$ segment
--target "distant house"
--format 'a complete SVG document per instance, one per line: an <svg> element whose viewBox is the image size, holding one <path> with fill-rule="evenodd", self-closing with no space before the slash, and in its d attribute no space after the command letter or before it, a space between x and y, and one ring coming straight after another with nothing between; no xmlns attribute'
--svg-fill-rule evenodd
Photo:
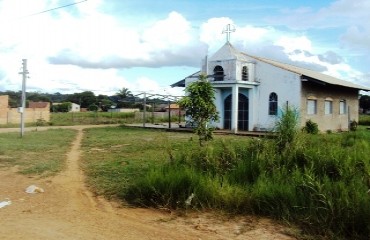
<svg viewBox="0 0 370 240"><path fill-rule="evenodd" d="M348 130L350 121L358 121L359 109L359 90L370 91L369 87L362 86L317 72L307 69L287 64L264 58L254 56L238 51L228 42L212 56L206 58L200 71L193 74L178 82L171 85L173 87L177 86L184 87L197 80L201 72L207 75L215 91L215 104L219 113L220 120L211 124L221 129L228 129L234 132L241 131L263 131L272 129L276 121L287 106L297 109L299 113L300 124L302 128L308 120L315 122L321 131L331 130L336 131Z"/></svg>
<svg viewBox="0 0 370 240"><path fill-rule="evenodd" d="M138 108L115 108L111 109L108 109L108 112L114 112L125 113L140 112L140 109Z"/></svg>
<svg viewBox="0 0 370 240"><path fill-rule="evenodd" d="M82 111L80 105L75 103L71 103L71 107L69 111L67 112L80 112ZM53 106L57 106L63 104L61 103L52 103Z"/></svg>
<svg viewBox="0 0 370 240"><path fill-rule="evenodd" d="M155 104L154 107L154 111L157 112L164 112L166 111L166 107L168 107L168 104Z"/></svg>
<svg viewBox="0 0 370 240"><path fill-rule="evenodd" d="M168 104L165 108L166 112L171 111L179 111L180 110L180 106L177 104L170 104L168 107Z"/></svg>
<svg viewBox="0 0 370 240"><path fill-rule="evenodd" d="M71 110L68 112L80 112L81 108L80 110L80 105L75 103L72 103Z"/></svg>

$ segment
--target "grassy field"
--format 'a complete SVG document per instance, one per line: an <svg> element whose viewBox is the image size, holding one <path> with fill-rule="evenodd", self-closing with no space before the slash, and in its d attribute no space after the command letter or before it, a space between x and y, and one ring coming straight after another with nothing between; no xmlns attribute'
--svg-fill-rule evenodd
<svg viewBox="0 0 370 240"><path fill-rule="evenodd" d="M370 115L365 115L363 114L359 116L359 124L361 125L370 126Z"/></svg>
<svg viewBox="0 0 370 240"><path fill-rule="evenodd" d="M24 174L38 175L43 177L52 175L62 170L65 165L66 154L70 147L70 145L77 133L73 130L65 130L60 129L56 130L27 132L23 138L20 138L19 133L0 133L0 167L17 167L18 171Z"/></svg>
<svg viewBox="0 0 370 240"><path fill-rule="evenodd" d="M82 146L83 151L84 167L88 176L88 182L98 193L103 194L109 197L116 196L127 188L131 184L133 180L144 175L149 166L153 166L163 164L168 158L170 152L180 148L182 143L187 141L192 135L184 133L168 133L157 130L148 130L137 128L133 128L117 127L119 128L87 129L85 137Z"/></svg>
<svg viewBox="0 0 370 240"><path fill-rule="evenodd" d="M133 123L138 122L139 124L143 120L135 117L135 113L128 113L106 112L79 112L77 113L71 112L69 113L51 113L51 119L49 124L58 126L73 125L78 125L101 124L118 124ZM159 123L168 121L168 117L162 118L153 118L150 112L147 112L146 122L151 123ZM171 119L172 122L178 122L178 116L172 116Z"/></svg>
<svg viewBox="0 0 370 240"><path fill-rule="evenodd" d="M51 117L50 122L51 125L61 126L70 125L79 125L100 124L112 124L131 123L135 121L135 117L134 113L123 113L93 112L72 112L68 113L51 113Z"/></svg>
<svg viewBox="0 0 370 240"><path fill-rule="evenodd" d="M214 141L201 148L196 137L189 133L172 133L156 130L123 127L86 129L82 145L82 166L86 173L88 185L98 194L102 194L109 198L120 198L125 202L133 205L177 209L213 209L233 214L252 214L270 217L301 226L304 234L314 235L313 239L370 239L370 197L368 193L370 186L370 131L363 125L355 132L311 135L300 133L289 144L280 142L282 138L272 139L262 139L233 136L216 136ZM27 133L24 138L20 138L18 133L0 133L0 167L16 167L22 173L43 176L49 176L63 169L67 152L76 133L74 130L63 130L60 129Z"/></svg>
<svg viewBox="0 0 370 240"><path fill-rule="evenodd" d="M88 183L99 194L103 194L108 197L116 197L135 205L160 207L175 209L216 209L234 214L254 214L268 216L301 226L304 231L318 239L370 239L370 197L367 192L370 186L370 132L363 127L356 132L335 134L311 135L301 134L294 145L284 150L278 149L274 139L255 139L232 136L216 136L216 140L204 148L199 147L196 139L192 140L193 135L181 133L168 133L155 130L134 129L122 127L106 129L89 129L83 142L84 156L84 168L88 176Z"/></svg>
<svg viewBox="0 0 370 240"><path fill-rule="evenodd" d="M50 125L57 126L87 125L92 124L120 124L142 122L142 119L135 119L134 113L119 113L97 112L83 112L75 113L69 112L71 113L51 113L51 117L50 122L26 123L26 126ZM370 115L359 115L359 125L370 126ZM150 111L147 117L147 123L157 123L168 122L168 118L158 118L152 119ZM1 124L0 128L19 127L19 124ZM171 119L172 122L178 122L178 117L174 115Z"/></svg>

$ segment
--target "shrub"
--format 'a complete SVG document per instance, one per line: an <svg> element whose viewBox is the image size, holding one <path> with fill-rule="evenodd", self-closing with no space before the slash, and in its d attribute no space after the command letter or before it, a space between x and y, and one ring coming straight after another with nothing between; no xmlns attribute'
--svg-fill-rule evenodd
<svg viewBox="0 0 370 240"><path fill-rule="evenodd" d="M357 121L354 120L350 122L350 131L356 131L357 129L358 124Z"/></svg>
<svg viewBox="0 0 370 240"><path fill-rule="evenodd" d="M292 147L292 146L295 141L297 137L298 131L298 111L292 108L288 107L285 111L283 111L281 116L278 120L275 125L275 130L277 133L277 143L278 151L281 152L287 148Z"/></svg>
<svg viewBox="0 0 370 240"><path fill-rule="evenodd" d="M249 207L248 198L245 190L239 187L230 185L226 182L221 184L222 180L204 173L197 171L193 168L186 166L168 164L158 168L152 169L145 177L141 178L128 188L122 196L128 201L133 204L141 206L150 206L173 209L194 208L205 208L226 209L233 212L242 212L242 208Z"/></svg>
<svg viewBox="0 0 370 240"><path fill-rule="evenodd" d="M307 122L306 120L305 127L303 129L306 133L313 134L318 134L319 130L318 128L318 124L310 120L308 120Z"/></svg>
<svg viewBox="0 0 370 240"><path fill-rule="evenodd" d="M211 208L225 210L232 213L255 214L268 216L297 224L302 227L304 233L313 234L315 238L336 239L368 239L370 235L370 197L368 193L370 173L369 149L370 135L367 131L347 132L349 133L315 135L299 134L295 124L296 115L287 113L278 125L280 130L276 139L254 139L243 142L239 139L235 141L214 141L204 147L188 142L183 143L184 149L171 153L171 162L154 167L141 178L137 179L119 195L131 203L143 206L152 206L176 209L186 209L190 208L205 209ZM283 144L277 149L276 144Z"/></svg>
<svg viewBox="0 0 370 240"><path fill-rule="evenodd" d="M97 111L98 110L98 106L96 104L92 104L88 106L88 110L91 111Z"/></svg>

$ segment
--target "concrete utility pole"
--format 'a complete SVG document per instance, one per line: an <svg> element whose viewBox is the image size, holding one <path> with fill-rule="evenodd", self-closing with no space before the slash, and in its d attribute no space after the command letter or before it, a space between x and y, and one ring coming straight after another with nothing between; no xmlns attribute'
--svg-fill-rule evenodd
<svg viewBox="0 0 370 240"><path fill-rule="evenodd" d="M21 74L22 74L22 93L21 102L22 106L19 109L20 114L21 112L21 122L20 126L21 130L21 137L23 137L24 133L24 122L25 114L26 96L26 82L27 74L29 73L27 69L27 59L22 59L22 72L18 73Z"/></svg>
<svg viewBox="0 0 370 240"><path fill-rule="evenodd" d="M145 129L146 125L146 92L144 92L144 96L143 107L143 126Z"/></svg>

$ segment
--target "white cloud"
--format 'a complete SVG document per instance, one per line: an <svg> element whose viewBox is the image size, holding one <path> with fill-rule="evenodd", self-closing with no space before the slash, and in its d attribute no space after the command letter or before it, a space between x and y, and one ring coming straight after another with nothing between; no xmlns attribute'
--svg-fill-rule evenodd
<svg viewBox="0 0 370 240"><path fill-rule="evenodd" d="M126 85L134 94L143 93L145 92L149 94L147 95L154 94L164 95L179 96L183 96L184 94L183 89L181 88L172 88L169 86L162 86L158 84L158 82L151 79L143 76L136 79L135 82Z"/></svg>
<svg viewBox="0 0 370 240"><path fill-rule="evenodd" d="M4 0L0 3L0 13L1 18L0 25L1 34L0 39L0 60L1 82L6 84L2 89L16 90L20 89L21 77L18 73L21 66L21 59L28 59L30 75L27 85L29 91L37 90L49 92L56 91L69 93L90 90L104 94L110 94L125 86L129 86L135 90L156 91L163 91L155 81L145 77L145 73L137 79L127 80L118 73L117 68L144 66L189 65L198 65L200 56L207 49L202 45L198 46L197 37L187 20L180 14L176 12L171 12L166 19L161 19L144 29L137 29L132 25L125 24L112 16L99 12L99 8L102 1L90 1L86 4L77 5L79 10L78 14L72 14L62 9L53 15L48 13L14 20L15 12L22 16L52 8L46 1L39 0L29 4L22 7L23 12L16 11L24 1ZM49 64L53 60L55 64Z"/></svg>
<svg viewBox="0 0 370 240"><path fill-rule="evenodd" d="M235 39L238 41L242 41L246 44L251 43L257 43L263 41L263 39L269 38L271 37L267 35L273 35L274 33L274 29L270 28L265 28L250 26L247 26L243 27L238 27L236 32L235 33Z"/></svg>
<svg viewBox="0 0 370 240"><path fill-rule="evenodd" d="M237 26L230 17L211 18L204 21L197 30L183 14L175 11L169 12L166 16L146 24L142 23L135 25L119 17L105 13L101 10L104 0L92 0L76 5L74 11L69 12L65 9L24 18L16 18L20 16L24 16L60 5L57 0L0 0L0 82L4 89L15 90L20 89L21 77L18 73L21 66L21 58L29 59L30 78L28 82L29 89L51 92L76 92L89 90L104 94L113 94L123 87L128 87L131 91L166 92L182 96L182 89L164 87L154 77L143 72L129 79L120 73L118 69L134 69L138 67L188 66L200 68L200 61L208 52L212 53L224 44L226 38L221 29L228 24L234 24L237 31L231 34L231 42L245 52L278 60L310 64L318 69L325 69L330 75L347 74L349 78L359 78L360 74L344 61L338 52L318 51L318 47L306 33L293 33L269 26L260 27L248 25ZM347 32L343 33L342 40L346 45L363 49L370 49L370 41L367 36L370 30L363 20L369 16L364 9L368 7L366 2L360 0L358 5L350 7L356 13L348 13L344 11L349 5L349 0L340 0L328 7L315 12L311 9L301 9L291 13L291 17L281 21L297 21L303 17L312 17L305 27L320 23L327 16L334 20L344 15L352 23ZM179 75L179 79L186 77Z"/></svg>
<svg viewBox="0 0 370 240"><path fill-rule="evenodd" d="M312 51L312 44L310 40L305 36L295 37L291 37L283 36L281 37L275 41L275 45L283 47L286 53L289 53L293 51L298 49L304 51Z"/></svg>
<svg viewBox="0 0 370 240"><path fill-rule="evenodd" d="M220 18L212 18L207 20L207 22L203 23L200 28L200 41L204 42L204 43L208 44L209 48L209 51L213 52L222 45L223 42L225 42L226 37L222 32L222 27L227 26L225 25L230 24L234 25L231 19L226 17L222 17Z"/></svg>
<svg viewBox="0 0 370 240"><path fill-rule="evenodd" d="M190 34L191 26L189 22L180 14L176 12L171 12L166 19L160 20L154 24L151 28L144 30L144 33L142 35L142 40L146 43L143 45L147 45L148 50L153 50L158 51L165 50L169 48L173 48L177 49L187 45L191 43L192 37Z"/></svg>
<svg viewBox="0 0 370 240"><path fill-rule="evenodd" d="M365 51L369 53L370 53L370 27L364 28L357 26L352 26L347 29L347 31L342 35L341 39L344 45L348 48L352 50L356 50Z"/></svg>

